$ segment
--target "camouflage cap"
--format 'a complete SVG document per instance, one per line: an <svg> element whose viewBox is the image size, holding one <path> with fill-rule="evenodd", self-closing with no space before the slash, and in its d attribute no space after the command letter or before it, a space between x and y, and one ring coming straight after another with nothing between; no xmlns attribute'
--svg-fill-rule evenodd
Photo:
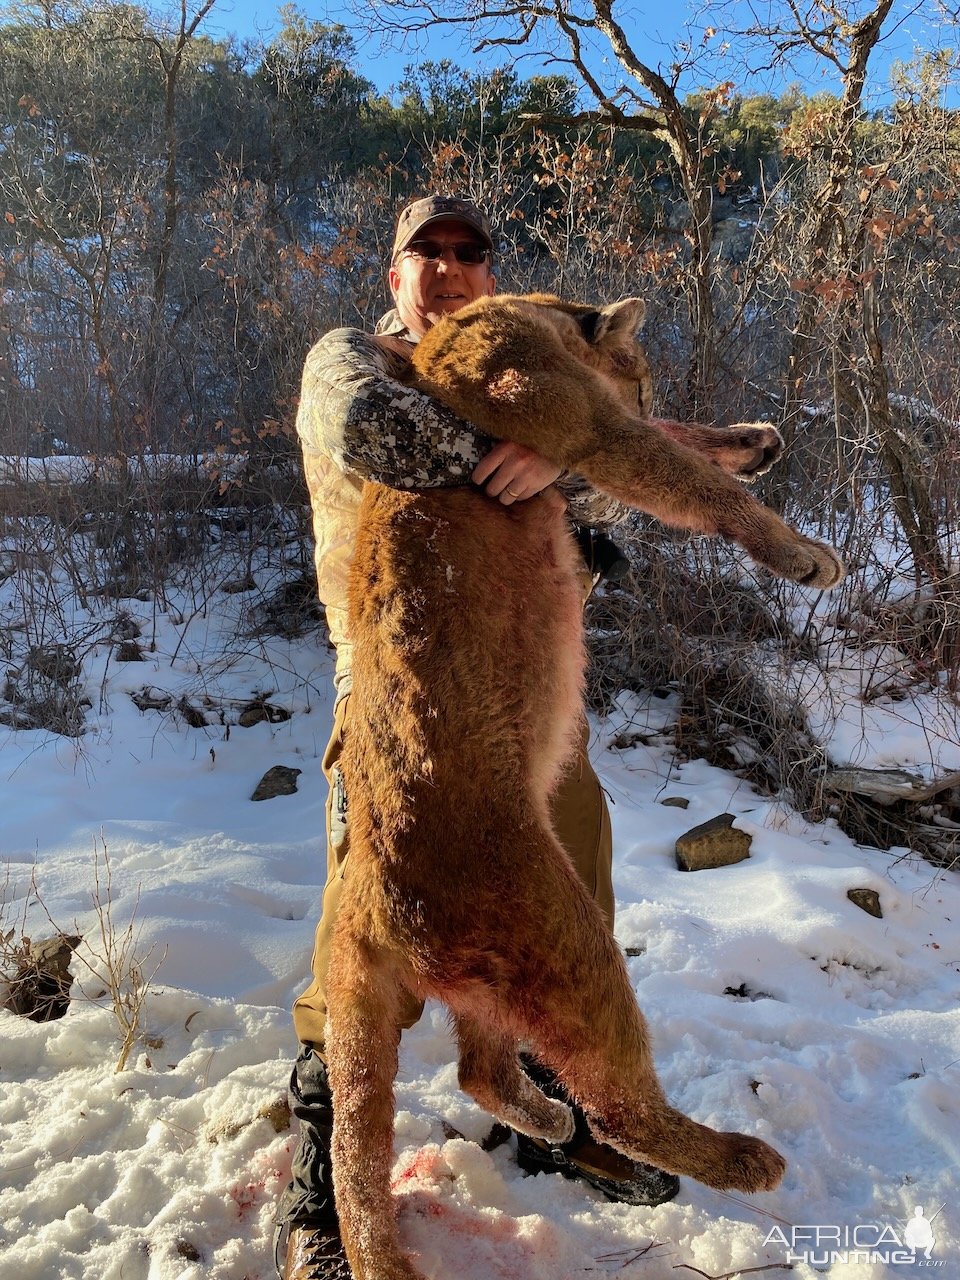
<svg viewBox="0 0 960 1280"><path fill-rule="evenodd" d="M494 247L489 220L474 202L462 198L435 195L419 199L404 208L399 216L393 251L394 259L426 226L439 221L456 221L464 223L474 230L488 249L493 253Z"/></svg>

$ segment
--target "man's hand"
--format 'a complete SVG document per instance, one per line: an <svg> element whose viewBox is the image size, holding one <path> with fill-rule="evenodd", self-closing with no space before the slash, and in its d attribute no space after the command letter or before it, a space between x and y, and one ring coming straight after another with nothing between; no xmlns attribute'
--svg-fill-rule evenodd
<svg viewBox="0 0 960 1280"><path fill-rule="evenodd" d="M472 474L473 482L484 487L486 494L507 505L536 496L556 481L563 470L525 446L509 441L501 441L481 460Z"/></svg>

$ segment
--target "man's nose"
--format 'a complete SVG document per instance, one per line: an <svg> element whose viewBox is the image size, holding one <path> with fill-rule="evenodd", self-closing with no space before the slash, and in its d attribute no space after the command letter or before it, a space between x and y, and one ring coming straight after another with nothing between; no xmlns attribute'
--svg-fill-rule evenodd
<svg viewBox="0 0 960 1280"><path fill-rule="evenodd" d="M455 254L452 246L444 246L437 262L438 269L442 267L445 272L451 272L459 269L460 264L458 259Z"/></svg>

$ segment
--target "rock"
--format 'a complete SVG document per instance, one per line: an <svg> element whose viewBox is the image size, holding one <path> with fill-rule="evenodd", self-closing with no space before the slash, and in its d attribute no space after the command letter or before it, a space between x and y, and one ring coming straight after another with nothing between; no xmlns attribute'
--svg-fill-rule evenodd
<svg viewBox="0 0 960 1280"><path fill-rule="evenodd" d="M682 232L690 219L690 206L684 199L674 201L665 201L664 205L666 217L666 226L669 231Z"/></svg>
<svg viewBox="0 0 960 1280"><path fill-rule="evenodd" d="M297 779L302 770L282 765L276 765L269 769L263 776L251 796L252 801L259 801L274 798L278 796L297 793Z"/></svg>
<svg viewBox="0 0 960 1280"><path fill-rule="evenodd" d="M676 807L684 810L688 808L690 803L689 798L677 796L671 796L663 799L659 802L664 806L671 807Z"/></svg>
<svg viewBox="0 0 960 1280"><path fill-rule="evenodd" d="M736 816L728 813L719 815L692 829L676 840L676 856L678 868L685 871L715 868L734 864L748 858L752 837L747 833L732 827Z"/></svg>
<svg viewBox="0 0 960 1280"><path fill-rule="evenodd" d="M206 716L197 708L190 703L188 699L184 696L177 702L177 709L187 725L193 728L204 728L207 724Z"/></svg>
<svg viewBox="0 0 960 1280"><path fill-rule="evenodd" d="M36 1022L46 1022L64 1017L69 1006L69 994L73 979L69 966L73 952L82 940L79 936L59 934L34 944L24 938L15 973L5 985L0 1001L0 1005L12 1012Z"/></svg>
<svg viewBox="0 0 960 1280"><path fill-rule="evenodd" d="M849 900L865 912L877 918L883 918L879 895L875 890L861 887L848 890L846 895Z"/></svg>
<svg viewBox="0 0 960 1280"><path fill-rule="evenodd" d="M291 714L287 709L273 705L262 699L256 699L242 709L238 717L238 724L242 727L251 727L264 721L274 724L283 723L291 718Z"/></svg>
<svg viewBox="0 0 960 1280"><path fill-rule="evenodd" d="M739 217L730 217L717 221L713 229L713 247L720 259L728 262L741 263L749 257L757 231L756 222Z"/></svg>

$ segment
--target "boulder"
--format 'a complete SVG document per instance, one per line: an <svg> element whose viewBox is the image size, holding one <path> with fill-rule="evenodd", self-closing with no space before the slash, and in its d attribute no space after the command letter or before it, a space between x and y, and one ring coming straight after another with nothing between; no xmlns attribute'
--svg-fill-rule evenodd
<svg viewBox="0 0 960 1280"><path fill-rule="evenodd" d="M752 839L748 833L732 827L736 816L725 812L690 830L676 840L676 857L678 868L684 871L691 871L716 868L733 864L748 858Z"/></svg>
<svg viewBox="0 0 960 1280"><path fill-rule="evenodd" d="M250 798L254 801L259 801L274 798L278 796L297 793L297 779L302 770L282 765L275 765L264 774Z"/></svg>

